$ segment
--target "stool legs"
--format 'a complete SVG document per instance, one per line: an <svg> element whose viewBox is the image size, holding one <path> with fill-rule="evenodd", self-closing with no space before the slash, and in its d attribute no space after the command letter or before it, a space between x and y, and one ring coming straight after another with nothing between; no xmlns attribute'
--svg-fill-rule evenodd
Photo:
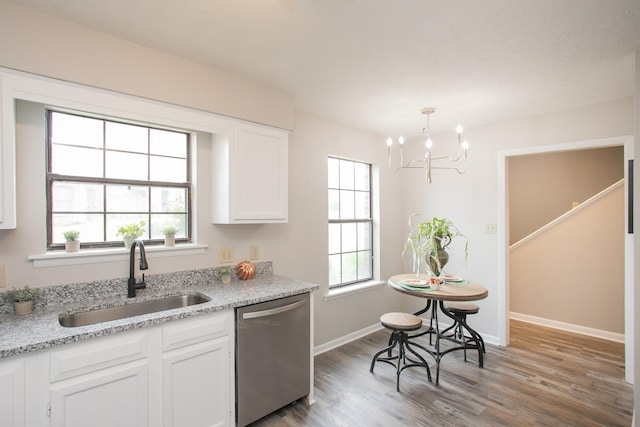
<svg viewBox="0 0 640 427"><path fill-rule="evenodd" d="M378 361L390 364L396 368L396 390L399 392L400 375L403 370L410 367L425 367L427 371L428 379L431 383L432 379L429 367L425 359L417 352L412 347L412 343L409 341L408 336L404 331L394 330L391 335L388 347L383 349L374 355L371 363L370 372L373 373L375 364ZM420 361L420 363L407 363L406 352L408 351ZM392 356L392 351L397 345L398 351L397 356ZM388 357L379 357L386 352Z"/></svg>

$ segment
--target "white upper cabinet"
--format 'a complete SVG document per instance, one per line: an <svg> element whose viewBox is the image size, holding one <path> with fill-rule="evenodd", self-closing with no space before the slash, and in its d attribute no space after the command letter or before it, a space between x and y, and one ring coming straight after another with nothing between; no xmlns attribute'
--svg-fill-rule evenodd
<svg viewBox="0 0 640 427"><path fill-rule="evenodd" d="M7 79L0 74L0 229L12 229L16 228L16 195L15 191L16 187L15 152L16 148L15 141L14 100L10 89L7 85Z"/></svg>
<svg viewBox="0 0 640 427"><path fill-rule="evenodd" d="M236 123L232 133L225 135L214 135L212 154L212 222L216 224L286 223L288 219L288 131L252 124Z"/></svg>

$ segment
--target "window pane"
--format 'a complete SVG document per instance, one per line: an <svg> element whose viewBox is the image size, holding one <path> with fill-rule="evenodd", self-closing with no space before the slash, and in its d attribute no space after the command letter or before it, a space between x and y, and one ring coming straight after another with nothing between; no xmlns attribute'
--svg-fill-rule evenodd
<svg viewBox="0 0 640 427"><path fill-rule="evenodd" d="M335 255L329 255L329 286L340 284L342 282L341 273L341 254Z"/></svg>
<svg viewBox="0 0 640 427"><path fill-rule="evenodd" d="M355 163L355 184L354 188L357 190L366 191L370 190L369 178L369 174L370 166L366 164L362 163Z"/></svg>
<svg viewBox="0 0 640 427"><path fill-rule="evenodd" d="M370 219L370 193L366 192L354 192L355 202L355 210L354 217L357 219Z"/></svg>
<svg viewBox="0 0 640 427"><path fill-rule="evenodd" d="M51 149L52 153L51 172L56 174L77 176L98 177L103 177L103 151L99 150L80 147L53 145Z"/></svg>
<svg viewBox="0 0 640 427"><path fill-rule="evenodd" d="M328 248L329 254L333 254L340 253L341 243L341 232L340 234L341 224L329 224L329 234L328 232L329 237Z"/></svg>
<svg viewBox="0 0 640 427"><path fill-rule="evenodd" d="M51 135L53 144L62 144L80 146L95 148L103 148L103 121L101 120L78 116L56 112L52 112Z"/></svg>
<svg viewBox="0 0 640 427"><path fill-rule="evenodd" d="M339 160L334 158L328 158L328 188L339 188Z"/></svg>
<svg viewBox="0 0 640 427"><path fill-rule="evenodd" d="M357 251L356 242L356 224L350 223L348 224L342 224L342 231L341 229L342 234L341 239L342 247L341 249L343 253L346 252Z"/></svg>
<svg viewBox="0 0 640 427"><path fill-rule="evenodd" d="M328 197L329 214L329 219L340 219L340 194L339 190L329 190Z"/></svg>
<svg viewBox="0 0 640 427"><path fill-rule="evenodd" d="M70 230L76 230L80 232L79 240L82 242L96 242L103 241L103 214L54 214L52 217L52 233L53 243L57 243L61 244L65 242L63 235L64 232Z"/></svg>
<svg viewBox="0 0 640 427"><path fill-rule="evenodd" d="M355 214L354 207L355 209L354 195L354 191L344 191L340 190L340 219L355 219Z"/></svg>
<svg viewBox="0 0 640 427"><path fill-rule="evenodd" d="M370 279L372 276L371 267L372 263L371 256L371 251L362 251L358 253L358 279L363 280Z"/></svg>
<svg viewBox="0 0 640 427"><path fill-rule="evenodd" d="M186 236L187 214L171 213L169 214L153 214L151 217L151 238L155 239L164 238L163 229L164 227L170 225L178 227L179 231L174 237L181 238Z"/></svg>
<svg viewBox="0 0 640 427"><path fill-rule="evenodd" d="M106 154L106 172L105 176L108 178L120 179L143 180L148 180L148 156L138 154L108 151Z"/></svg>
<svg viewBox="0 0 640 427"><path fill-rule="evenodd" d="M359 251L371 249L371 223L357 223L357 231L358 237L357 248Z"/></svg>
<svg viewBox="0 0 640 427"><path fill-rule="evenodd" d="M340 162L340 189L349 189L354 190L354 162L342 160Z"/></svg>
<svg viewBox="0 0 640 427"><path fill-rule="evenodd" d="M150 134L150 154L162 155L183 158L187 158L187 134L177 132L155 129L151 129Z"/></svg>
<svg viewBox="0 0 640 427"><path fill-rule="evenodd" d="M106 149L143 153L148 153L148 129L145 127L113 122L106 122Z"/></svg>
<svg viewBox="0 0 640 427"><path fill-rule="evenodd" d="M357 257L356 253L348 253L342 255L342 282L353 282L357 280Z"/></svg>
<svg viewBox="0 0 640 427"><path fill-rule="evenodd" d="M143 221L146 223L146 234L140 237L142 239L148 239L149 237L148 216L144 214L108 214L106 217L106 223L107 241L123 241L122 236L117 236L118 228L125 225L132 224L137 224Z"/></svg>
<svg viewBox="0 0 640 427"><path fill-rule="evenodd" d="M107 212L148 212L149 208L149 187L143 186L109 185L106 188Z"/></svg>
<svg viewBox="0 0 640 427"><path fill-rule="evenodd" d="M187 210L187 193L186 189L181 188L153 187L151 190L151 211L156 212L176 212L185 213Z"/></svg>
<svg viewBox="0 0 640 427"><path fill-rule="evenodd" d="M55 181L52 185L52 212L103 212L103 184L98 184Z"/></svg>
<svg viewBox="0 0 640 427"><path fill-rule="evenodd" d="M150 156L150 180L154 181L175 182L187 182L187 166L184 159L179 159L166 157Z"/></svg>

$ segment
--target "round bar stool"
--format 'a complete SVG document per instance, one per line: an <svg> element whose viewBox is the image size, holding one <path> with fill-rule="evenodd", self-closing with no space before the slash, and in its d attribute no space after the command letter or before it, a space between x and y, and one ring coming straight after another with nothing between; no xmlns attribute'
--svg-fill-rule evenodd
<svg viewBox="0 0 640 427"><path fill-rule="evenodd" d="M375 363L379 361L395 366L397 379L396 384L396 391L400 391L399 384L401 372L405 369L411 367L422 367L426 368L428 376L428 381L432 381L430 370L428 365L424 358L412 348L412 344L409 339L407 332L419 329L422 325L422 320L417 316L411 314L398 312L393 312L382 315L380 319L381 325L392 331L388 347L385 348L374 355L371 363L370 372L373 374ZM420 361L416 362L406 357L406 351L408 351ZM380 357L383 353L387 353L387 357Z"/></svg>
<svg viewBox="0 0 640 427"><path fill-rule="evenodd" d="M444 308L456 317L460 319L466 324L467 315L475 314L479 312L479 308L476 304L469 302L456 302L450 301L444 303ZM455 321L454 324L442 331L442 335L444 336L449 332L449 337L453 338L465 345L470 341L474 342L477 340L481 347L483 353L486 353L484 341L478 333L475 337L465 335L463 327L459 321ZM466 347L464 350L464 360L467 361L466 354Z"/></svg>

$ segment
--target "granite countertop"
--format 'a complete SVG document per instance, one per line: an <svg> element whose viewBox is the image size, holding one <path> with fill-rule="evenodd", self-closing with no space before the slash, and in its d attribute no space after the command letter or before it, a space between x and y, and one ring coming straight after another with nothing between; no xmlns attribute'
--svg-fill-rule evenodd
<svg viewBox="0 0 640 427"><path fill-rule="evenodd" d="M309 293L320 288L317 285L272 274L257 275L254 279L244 281L236 279L227 285L220 284L215 272L189 286L177 279L175 286L165 283L161 286L149 286L143 290L139 290L135 298L126 298L126 282L122 284L118 283L122 295L114 298L76 298L70 303L58 300L57 304L49 303L42 307L37 307L32 314L18 318L12 313L0 313L0 358L31 352L60 345L84 340L175 320L276 299L298 294ZM58 315L82 311L92 308L103 308L184 293L198 293L210 298L210 301L200 304L86 326L74 327L63 327L59 324ZM163 281L156 278L156 282Z"/></svg>

